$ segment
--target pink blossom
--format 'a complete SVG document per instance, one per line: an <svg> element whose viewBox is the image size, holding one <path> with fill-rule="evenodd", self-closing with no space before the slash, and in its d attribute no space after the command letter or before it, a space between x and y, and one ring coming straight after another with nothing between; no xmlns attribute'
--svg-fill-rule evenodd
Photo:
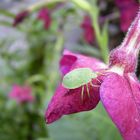
<svg viewBox="0 0 140 140"><path fill-rule="evenodd" d="M11 92L10 91L9 96L10 98L15 100L20 103L28 102L32 102L34 99L33 95L32 97L32 92L31 87L27 86L13 85Z"/></svg>
<svg viewBox="0 0 140 140"><path fill-rule="evenodd" d="M82 55L72 53L66 51L63 56L60 62L60 69L62 73L62 77L67 73L72 70L76 68L86 67L101 73L98 77L92 80L93 84L100 87L93 87L88 84L90 94L90 98L87 94L87 92L84 93L84 99L85 100L81 101L81 87L72 90L64 88L60 83L49 105L45 115L46 121L47 123L51 123L59 119L61 116L73 113L84 111L88 111L95 108L99 101L100 100L114 123L115 123L121 134L124 140L140 140L139 135L140 137L140 84L138 80L135 75L135 69L136 69L138 53L140 48L140 29L139 31L140 23L140 14L139 12L130 28L123 42L119 47L115 49L110 52L110 56L109 65L107 66L100 61L94 58L87 57ZM99 83L97 79L101 80Z"/></svg>
<svg viewBox="0 0 140 140"><path fill-rule="evenodd" d="M50 12L47 8L43 8L39 11L38 15L38 19L43 21L44 22L44 26L46 30L47 29L50 27L52 19L51 21L51 17Z"/></svg>
<svg viewBox="0 0 140 140"><path fill-rule="evenodd" d="M117 74L115 68L113 73L105 77L101 85L100 90L100 94L101 100L108 113L112 119L113 121L119 129L122 136L123 136L124 140L139 140L140 128L140 84L138 80L135 75L135 69L136 69L138 53L140 48L140 33L139 29L140 25L140 13L138 13L138 15L135 20L131 26L127 35L123 42L120 46L121 47L117 48L110 53L110 69L114 68L112 67L117 67L118 71Z"/></svg>
<svg viewBox="0 0 140 140"><path fill-rule="evenodd" d="M92 44L93 43L95 39L94 28L93 29L91 18L89 16L85 16L81 25L82 28L84 32L84 38L87 43Z"/></svg>
<svg viewBox="0 0 140 140"><path fill-rule="evenodd" d="M47 29L51 26L51 20L52 22L50 12L47 8L43 8L39 10L41 11L38 12L38 17L37 18L42 21L43 21L44 25L44 28ZM14 19L13 26L16 26L24 21L24 19L28 17L31 13L33 11L26 10L24 11L23 11L17 14L15 18Z"/></svg>
<svg viewBox="0 0 140 140"><path fill-rule="evenodd" d="M51 101L49 105L48 110L46 114L47 123L50 123L58 119L63 115L70 114L82 111L87 111L93 109L98 103L100 99L99 94L99 90L98 88L94 88L90 85L88 86L89 88L91 98L88 97L88 93L86 91L83 100L81 98L81 87L76 89L70 90L65 88L60 84L57 89L54 96ZM84 56L79 54L75 54L68 51L65 51L62 58L60 62L60 68L63 76L64 75L75 68L84 67L88 67L94 70L94 71L98 71L101 69L106 68L106 65L104 64L100 61L94 58ZM93 83L97 84L101 84L97 82L99 81L94 80Z"/></svg>
<svg viewBox="0 0 140 140"><path fill-rule="evenodd" d="M23 11L17 14L14 20L13 26L16 26L22 22L23 22L25 18L29 15L29 11L28 10L24 10L26 11Z"/></svg>

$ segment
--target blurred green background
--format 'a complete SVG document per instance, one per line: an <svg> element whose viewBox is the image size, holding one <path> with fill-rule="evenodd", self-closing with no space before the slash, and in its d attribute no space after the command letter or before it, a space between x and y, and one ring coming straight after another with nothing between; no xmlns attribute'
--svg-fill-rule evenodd
<svg viewBox="0 0 140 140"><path fill-rule="evenodd" d="M120 25L121 21L119 9L113 0L49 0L39 0L41 1L33 0L1 0L0 3L0 113L0 140L78 140L121 140L121 136L109 117L100 102L97 108L88 112L84 112L65 116L52 124L48 125L45 122L44 117L45 111L58 83L61 82L59 66L59 61L62 55L63 50L66 49L70 50L74 52L98 58L107 63L108 62L109 50L111 50L121 43L126 32L121 29ZM32 88L32 94L36 101L30 102L18 103L16 100L10 99L8 95L12 90L14 83L21 86L28 85ZM24 16L18 14L23 11L28 11L28 15ZM48 13L40 13L42 8L46 9ZM39 18L39 14L43 14L43 18ZM84 20L86 16L91 19ZM13 26L14 22L16 22L17 26Z"/></svg>

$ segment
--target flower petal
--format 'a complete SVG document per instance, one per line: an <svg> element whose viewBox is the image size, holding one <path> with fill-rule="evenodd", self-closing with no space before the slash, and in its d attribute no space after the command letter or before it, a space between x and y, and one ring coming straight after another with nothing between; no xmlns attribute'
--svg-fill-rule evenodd
<svg viewBox="0 0 140 140"><path fill-rule="evenodd" d="M98 103L100 98L99 95L99 89L96 87L93 88L91 85L88 85L88 87L90 95L88 95L86 87L84 87L84 93L83 98L81 94L82 89L81 88L73 89L74 90L65 89L61 84L57 89L54 96L53 97L50 103L46 112L45 117L47 123L51 123L57 120L62 116L65 115L79 112L83 111L87 111L92 109L95 108Z"/></svg>
<svg viewBox="0 0 140 140"><path fill-rule="evenodd" d="M104 63L99 60L95 58L82 55L70 52L70 51L65 50L63 54L63 56L60 61L60 69L63 75L64 75L69 72L69 71L74 69L77 68L86 67L90 68L95 71L98 71L100 69L105 69L107 67Z"/></svg>
<svg viewBox="0 0 140 140"><path fill-rule="evenodd" d="M38 19L42 20L44 22L44 26L46 30L51 26L51 22L52 22L50 11L46 8L42 8L39 12L38 15Z"/></svg>
<svg viewBox="0 0 140 140"><path fill-rule="evenodd" d="M82 30L83 28L84 34L84 39L88 42L86 43L92 44L94 42L95 38L94 29L92 25L92 22L90 16L86 15L86 17L85 15L82 23L81 26Z"/></svg>
<svg viewBox="0 0 140 140"><path fill-rule="evenodd" d="M19 24L24 21L25 18L29 15L29 11L28 10L24 10L26 11L23 11L17 14L14 20L13 25L14 27L18 25Z"/></svg>
<svg viewBox="0 0 140 140"><path fill-rule="evenodd" d="M132 76L128 76L128 75L123 77L119 75L114 73L107 76L104 80L100 88L100 94L101 100L107 111L119 129L122 135L125 140L140 140L139 135L140 137L140 95L139 84Z"/></svg>
<svg viewBox="0 0 140 140"><path fill-rule="evenodd" d="M115 0L116 5L119 9L120 13L120 18L121 30L124 32L126 32L128 29L131 23L134 19L139 8L139 4L138 1L134 0L122 0L124 1L120 0Z"/></svg>
<svg viewBox="0 0 140 140"><path fill-rule="evenodd" d="M60 61L60 69L63 75L64 75L69 72L72 66L75 62L77 59L77 57L73 55L69 54L64 54Z"/></svg>
<svg viewBox="0 0 140 140"><path fill-rule="evenodd" d="M8 96L9 96L10 99L13 99L17 101L18 103L31 102L35 99L34 98L32 95L32 91L31 87L30 87L26 85L22 86L18 85L14 84L16 85L13 85L12 89Z"/></svg>

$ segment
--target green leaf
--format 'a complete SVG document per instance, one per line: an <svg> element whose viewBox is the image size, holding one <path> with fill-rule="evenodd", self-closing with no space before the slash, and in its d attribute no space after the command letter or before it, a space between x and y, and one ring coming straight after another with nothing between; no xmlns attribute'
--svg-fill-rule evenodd
<svg viewBox="0 0 140 140"><path fill-rule="evenodd" d="M8 17L12 18L16 17L14 16L16 15L6 10L2 9L0 9L0 14Z"/></svg>
<svg viewBox="0 0 140 140"><path fill-rule="evenodd" d="M107 46L108 46L108 22L106 22L103 27L102 34L102 42L101 40L102 44L102 45Z"/></svg>
<svg viewBox="0 0 140 140"><path fill-rule="evenodd" d="M27 81L28 84L32 84L36 82L45 81L47 79L43 76L45 75L35 74L37 75L34 75L28 78Z"/></svg>
<svg viewBox="0 0 140 140"><path fill-rule="evenodd" d="M5 26L12 27L12 23L11 23L7 21L0 21L0 25Z"/></svg>

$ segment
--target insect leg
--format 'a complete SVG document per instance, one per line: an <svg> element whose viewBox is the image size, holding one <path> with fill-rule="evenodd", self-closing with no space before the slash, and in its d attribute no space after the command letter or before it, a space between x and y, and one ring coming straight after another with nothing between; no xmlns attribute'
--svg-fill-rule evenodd
<svg viewBox="0 0 140 140"><path fill-rule="evenodd" d="M90 97L89 88L88 89L88 84L86 84L87 94L88 92L88 97Z"/></svg>
<svg viewBox="0 0 140 140"><path fill-rule="evenodd" d="M81 98L83 102L84 92L84 86L82 86L81 97Z"/></svg>
<svg viewBox="0 0 140 140"><path fill-rule="evenodd" d="M94 86L92 82L93 81L90 81L90 85L93 87Z"/></svg>

